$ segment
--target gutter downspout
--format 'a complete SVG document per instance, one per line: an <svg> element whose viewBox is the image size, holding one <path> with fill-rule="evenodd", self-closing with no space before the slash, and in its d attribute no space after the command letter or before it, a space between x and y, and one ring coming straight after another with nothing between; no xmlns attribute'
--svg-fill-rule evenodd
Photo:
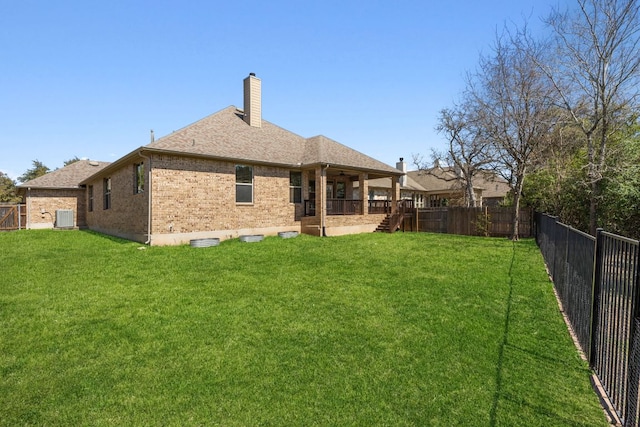
<svg viewBox="0 0 640 427"><path fill-rule="evenodd" d="M138 154L141 157L148 160L147 177L148 175L148 188L147 193L148 207L147 230L147 240L143 243L146 245L150 245L151 241L151 230L152 208L152 178L151 157L146 156L142 154L142 150L140 150Z"/></svg>
<svg viewBox="0 0 640 427"><path fill-rule="evenodd" d="M26 229L30 229L31 227L31 187L28 187L27 190L27 204L26 202L27 217L26 226L25 224Z"/></svg>

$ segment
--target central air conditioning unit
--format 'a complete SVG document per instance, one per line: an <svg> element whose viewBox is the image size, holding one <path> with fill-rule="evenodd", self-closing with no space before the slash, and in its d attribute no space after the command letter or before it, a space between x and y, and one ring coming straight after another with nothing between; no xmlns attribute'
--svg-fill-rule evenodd
<svg viewBox="0 0 640 427"><path fill-rule="evenodd" d="M73 210L56 210L56 217L55 228L74 228L74 214Z"/></svg>

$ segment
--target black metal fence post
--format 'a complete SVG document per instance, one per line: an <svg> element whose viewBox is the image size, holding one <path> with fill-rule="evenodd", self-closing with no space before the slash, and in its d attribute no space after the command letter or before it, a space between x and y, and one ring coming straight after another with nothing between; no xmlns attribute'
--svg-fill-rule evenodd
<svg viewBox="0 0 640 427"><path fill-rule="evenodd" d="M640 382L640 290L638 289L640 286L640 247L636 253L636 268L633 286L632 290L633 294L633 315L631 324L629 349L627 363L629 370L626 389L627 391L626 399L627 403L625 417L625 426L638 426L638 405Z"/></svg>
<svg viewBox="0 0 640 427"><path fill-rule="evenodd" d="M602 269L602 235L603 229L598 228L596 232L596 238L593 274L592 295L592 300L591 307L592 313L591 317L592 319L590 333L590 340L589 363L592 369L596 366L597 360L597 340L598 324L600 315L599 310L599 304L601 287Z"/></svg>
<svg viewBox="0 0 640 427"><path fill-rule="evenodd" d="M568 319L589 362L591 368L599 380L616 416L627 426L639 427L640 409L640 242L599 229L594 237L558 222L556 218L545 215L536 215L536 239L547 264L557 293Z"/></svg>

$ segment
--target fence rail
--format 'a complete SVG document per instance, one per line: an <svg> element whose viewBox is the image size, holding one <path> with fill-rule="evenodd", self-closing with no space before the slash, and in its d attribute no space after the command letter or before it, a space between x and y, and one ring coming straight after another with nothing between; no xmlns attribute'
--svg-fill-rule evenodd
<svg viewBox="0 0 640 427"><path fill-rule="evenodd" d="M401 213L399 225L403 231L431 232L464 235L503 237L508 237L512 236L513 220L513 207L486 207L474 208L454 207L432 208L416 208L412 200L398 200L396 206L396 211ZM362 215L362 201L358 199L326 199L326 215ZM533 212L529 209L521 209L519 215L519 237L533 237ZM394 206L392 201L386 200L369 200L365 206L369 214L391 214ZM304 200L304 216L316 216L316 200Z"/></svg>
<svg viewBox="0 0 640 427"><path fill-rule="evenodd" d="M513 227L513 208L507 207L482 207L478 208L447 207L443 208L423 208L417 209L417 231L453 234L504 237L511 236ZM530 209L521 209L519 215L519 237L532 237L532 223L533 215Z"/></svg>
<svg viewBox="0 0 640 427"><path fill-rule="evenodd" d="M638 289L639 281L640 246L638 241L598 230L596 237L591 236L558 222L557 218L536 213L536 239L553 280L554 285L569 322L576 335L580 347L588 357L590 365L602 384L620 419L628 426L638 426L638 394L640 370L638 365L640 357L640 309Z"/></svg>

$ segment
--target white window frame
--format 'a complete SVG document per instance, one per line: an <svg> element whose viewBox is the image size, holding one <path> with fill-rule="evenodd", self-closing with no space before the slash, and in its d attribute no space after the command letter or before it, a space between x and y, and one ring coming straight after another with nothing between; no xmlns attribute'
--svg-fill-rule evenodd
<svg viewBox="0 0 640 427"><path fill-rule="evenodd" d="M253 204L254 200L254 175L253 166L239 164L235 166L236 180L236 194L235 196L236 204L240 204L247 205ZM239 168L249 168L251 174L251 178L250 182L239 182L238 177ZM244 195L238 192L240 188L247 188L247 186L250 190L250 201L243 200L239 200L239 196Z"/></svg>

